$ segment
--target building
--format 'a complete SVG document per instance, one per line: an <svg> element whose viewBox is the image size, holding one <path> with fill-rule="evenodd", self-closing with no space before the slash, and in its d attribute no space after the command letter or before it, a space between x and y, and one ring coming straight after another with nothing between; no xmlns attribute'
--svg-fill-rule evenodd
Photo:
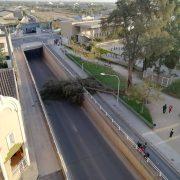
<svg viewBox="0 0 180 180"><path fill-rule="evenodd" d="M3 32L0 28L0 48L4 54L6 58L5 59L8 65L8 67L12 67L12 57L11 57L13 52L13 48L11 39L10 34L6 34L4 29L4 31Z"/></svg>
<svg viewBox="0 0 180 180"><path fill-rule="evenodd" d="M11 10L1 9L0 12L0 24L3 25L8 25L12 26L17 25L19 21L17 20L20 20L22 17L22 13L18 10Z"/></svg>
<svg viewBox="0 0 180 180"><path fill-rule="evenodd" d="M14 71L13 69L0 69L0 172L5 180L13 180L20 179L21 174L28 165L30 165L29 155L28 150L28 146L25 133L23 120L21 108L18 96L18 92L17 87Z"/></svg>
<svg viewBox="0 0 180 180"><path fill-rule="evenodd" d="M72 37L74 37L77 41L77 42L82 44L86 44L92 40L93 39L101 39L109 35L110 34L110 30L106 31L102 31L101 26L101 20L94 20L76 21L70 21L66 20L68 21L61 21L61 31L62 39L64 44L69 44Z"/></svg>

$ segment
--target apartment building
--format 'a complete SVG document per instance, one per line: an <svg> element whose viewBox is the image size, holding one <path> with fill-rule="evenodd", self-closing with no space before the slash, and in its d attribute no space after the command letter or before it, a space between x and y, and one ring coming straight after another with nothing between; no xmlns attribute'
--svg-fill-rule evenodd
<svg viewBox="0 0 180 180"><path fill-rule="evenodd" d="M24 124L22 114L20 103L18 98L18 94L16 81L14 71L13 69L0 69L0 172L5 180L13 180L20 179L21 174L28 165L30 165L29 155L28 150L28 146L27 142L24 128Z"/></svg>
<svg viewBox="0 0 180 180"><path fill-rule="evenodd" d="M67 21L62 21L60 22L61 26L61 31L62 39L64 44L69 44L72 37L75 37L78 43L85 44L86 44L92 40L96 38L100 39L105 37L110 34L110 30L106 31L102 31L101 26L101 20L93 20L77 21L73 21L65 20Z"/></svg>

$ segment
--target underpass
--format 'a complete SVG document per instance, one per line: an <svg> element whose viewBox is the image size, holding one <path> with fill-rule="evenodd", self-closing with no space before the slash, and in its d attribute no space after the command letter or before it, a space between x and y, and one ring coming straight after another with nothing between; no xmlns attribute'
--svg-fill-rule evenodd
<svg viewBox="0 0 180 180"><path fill-rule="evenodd" d="M88 117L80 107L76 106L64 101L49 101L45 103L46 109L50 118L50 123L53 129L58 146L61 151L63 157L68 171L72 179L94 179L135 179L134 172L123 159L119 159L93 125ZM34 77L39 90L42 89L43 84L50 80L56 80L65 78L64 74L61 76L57 76L58 73L53 71L53 68L49 64L45 56L43 56L43 49L41 48L35 51L28 51L25 53L30 67Z"/></svg>

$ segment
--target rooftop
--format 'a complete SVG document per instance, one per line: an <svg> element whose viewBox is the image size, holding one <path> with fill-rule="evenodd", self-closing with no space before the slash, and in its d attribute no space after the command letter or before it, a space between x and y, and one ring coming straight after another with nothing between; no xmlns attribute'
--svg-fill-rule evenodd
<svg viewBox="0 0 180 180"><path fill-rule="evenodd" d="M18 98L18 94L17 89L15 76L14 69L0 69L0 95L13 97L17 99Z"/></svg>
<svg viewBox="0 0 180 180"><path fill-rule="evenodd" d="M89 29L100 28L101 26L101 21L99 20L94 20L90 21L84 21L75 23L75 26L79 26L85 28L91 28Z"/></svg>
<svg viewBox="0 0 180 180"><path fill-rule="evenodd" d="M11 13L12 13L12 12L5 10L1 10L0 13L0 17L6 16L7 15Z"/></svg>

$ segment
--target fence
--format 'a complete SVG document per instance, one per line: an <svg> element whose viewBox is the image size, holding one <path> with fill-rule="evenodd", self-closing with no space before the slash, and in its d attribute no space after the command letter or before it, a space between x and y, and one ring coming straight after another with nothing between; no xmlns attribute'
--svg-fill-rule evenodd
<svg viewBox="0 0 180 180"><path fill-rule="evenodd" d="M159 75L152 73L154 72L150 73L146 71L143 73L143 78L147 79L151 81L159 84L164 87L168 87L172 82L173 78L172 80L172 77L160 76L161 75L157 76Z"/></svg>

